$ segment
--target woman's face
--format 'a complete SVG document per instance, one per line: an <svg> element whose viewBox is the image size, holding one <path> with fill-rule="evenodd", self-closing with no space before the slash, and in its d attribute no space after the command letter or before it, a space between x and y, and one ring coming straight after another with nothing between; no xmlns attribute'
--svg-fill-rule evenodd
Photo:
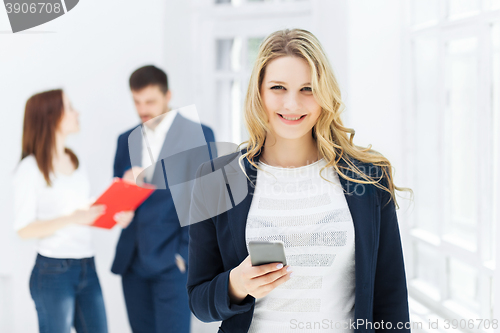
<svg viewBox="0 0 500 333"><path fill-rule="evenodd" d="M66 94L63 92L63 105L64 109L63 114L61 121L59 125L59 131L64 135L74 133L79 131L79 123L78 118L79 114L72 106Z"/></svg>
<svg viewBox="0 0 500 333"><path fill-rule="evenodd" d="M311 136L312 129L321 113L321 107L314 98L311 86L311 71L308 62L300 57L284 56L273 60L267 65L261 88L261 94L264 106L268 116L270 130L277 138L292 139L299 139L307 136Z"/></svg>

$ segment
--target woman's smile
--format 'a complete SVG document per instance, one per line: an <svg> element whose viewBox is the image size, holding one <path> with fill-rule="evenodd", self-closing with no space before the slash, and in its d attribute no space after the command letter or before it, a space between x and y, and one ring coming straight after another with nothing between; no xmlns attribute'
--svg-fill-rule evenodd
<svg viewBox="0 0 500 333"><path fill-rule="evenodd" d="M300 115L290 114L288 115L277 113L278 117L280 118L282 122L288 125L295 125L300 123L304 120L307 115L307 114Z"/></svg>

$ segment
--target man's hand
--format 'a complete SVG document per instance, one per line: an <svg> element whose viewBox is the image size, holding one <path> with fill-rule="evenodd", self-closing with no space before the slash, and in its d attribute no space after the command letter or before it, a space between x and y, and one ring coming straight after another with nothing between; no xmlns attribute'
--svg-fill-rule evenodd
<svg viewBox="0 0 500 333"><path fill-rule="evenodd" d="M186 271L186 267L185 262L181 255L180 255L176 253L175 256L175 258L177 266L181 272L182 273L184 273Z"/></svg>
<svg viewBox="0 0 500 333"><path fill-rule="evenodd" d="M134 211L122 211L118 213L117 212L114 216L114 219L119 226L124 229L128 227L128 226L131 222L132 221L135 214Z"/></svg>
<svg viewBox="0 0 500 333"><path fill-rule="evenodd" d="M139 176L144 169L144 168L136 166L135 166L125 172L122 178L122 179L133 183L139 186L142 186L144 182L144 178L142 174L140 178Z"/></svg>

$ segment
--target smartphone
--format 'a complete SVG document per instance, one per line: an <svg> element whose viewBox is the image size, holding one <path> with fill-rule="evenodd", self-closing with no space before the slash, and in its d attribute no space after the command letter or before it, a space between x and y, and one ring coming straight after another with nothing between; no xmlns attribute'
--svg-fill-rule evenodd
<svg viewBox="0 0 500 333"><path fill-rule="evenodd" d="M248 244L251 260L252 266L257 266L277 262L281 262L285 266L287 265L283 241L250 241Z"/></svg>

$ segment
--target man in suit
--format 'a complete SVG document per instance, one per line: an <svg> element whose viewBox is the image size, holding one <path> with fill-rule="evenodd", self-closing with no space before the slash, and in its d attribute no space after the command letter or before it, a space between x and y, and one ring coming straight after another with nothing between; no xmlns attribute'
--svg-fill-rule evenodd
<svg viewBox="0 0 500 333"><path fill-rule="evenodd" d="M172 189L177 181L168 172L167 157L174 155L208 142L215 142L213 131L208 127L189 120L168 106L171 96L166 73L154 66L147 66L137 69L131 76L129 82L134 101L141 123L119 136L114 164L114 177L119 177L140 183L144 182L156 185L157 189L136 211L133 221L122 231L116 249L116 254L111 271L122 276L122 284L129 321L134 333L162 333L166 332L189 333L191 315L186 287L189 232L181 212L182 208L174 200L179 191ZM191 155L190 159L177 160L181 174L180 178L192 178L198 166L207 159Z"/></svg>

